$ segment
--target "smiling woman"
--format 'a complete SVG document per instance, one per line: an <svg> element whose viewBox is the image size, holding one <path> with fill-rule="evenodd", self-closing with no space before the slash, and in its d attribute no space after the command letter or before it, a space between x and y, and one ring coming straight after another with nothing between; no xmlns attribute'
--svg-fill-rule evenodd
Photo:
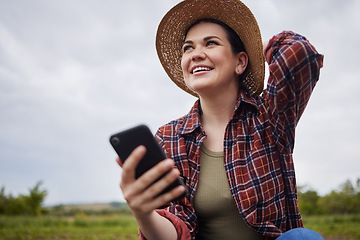
<svg viewBox="0 0 360 240"><path fill-rule="evenodd" d="M202 20L196 24L187 32L183 48L183 53L181 63L185 83L188 88L202 97L218 97L223 98L221 92L227 96L232 93L237 95L240 83L239 77L246 69L248 60L246 52L234 52L235 47L232 46L229 40L229 35L221 25L206 20Z"/></svg>
<svg viewBox="0 0 360 240"><path fill-rule="evenodd" d="M145 239L275 239L282 235L300 239L303 233L314 233L303 229L303 225L297 204L297 197L292 152L293 154L295 128L306 106L318 79L323 58L304 37L292 32L283 32L272 37L264 51L257 21L248 8L240 0L186 0L177 5L167 13L159 25L156 42L158 56L169 77L182 89L199 98L188 114L159 128L156 137L168 158L138 178L134 179L134 172L138 163L149 149L136 148L123 165L121 189L140 227L140 238ZM181 186L165 194L158 195L179 176L184 180L187 196L175 201L170 201L184 193L185 189ZM270 75L267 89L263 90L265 58L269 66ZM320 239L316 233L311 235L310 239Z"/></svg>

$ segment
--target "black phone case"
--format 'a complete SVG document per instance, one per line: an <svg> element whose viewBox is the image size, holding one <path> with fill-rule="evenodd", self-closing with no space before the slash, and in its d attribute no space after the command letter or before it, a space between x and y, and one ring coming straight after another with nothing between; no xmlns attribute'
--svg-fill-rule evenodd
<svg viewBox="0 0 360 240"><path fill-rule="evenodd" d="M115 134L110 137L110 142L116 152L120 158L123 164L133 150L140 145L144 145L146 148L146 154L140 162L136 169L135 177L138 178L147 171L153 167L158 163L167 158L161 147L157 142L150 130L146 125L140 125ZM164 190L161 194L167 192L176 187L180 185L184 185L181 179L179 177L177 180Z"/></svg>

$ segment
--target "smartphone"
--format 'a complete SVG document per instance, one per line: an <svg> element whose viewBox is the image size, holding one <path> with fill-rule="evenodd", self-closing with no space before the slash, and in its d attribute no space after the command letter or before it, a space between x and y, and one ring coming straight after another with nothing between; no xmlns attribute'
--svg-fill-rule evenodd
<svg viewBox="0 0 360 240"><path fill-rule="evenodd" d="M164 152L149 129L146 125L139 125L137 126L118 133L114 134L110 137L110 142L112 146L120 158L120 162L124 163L133 150L137 147L141 145L146 146L146 153L142 160L141 160L136 168L135 173L135 177L138 178L147 171L163 160L167 158ZM167 192L180 185L184 185L183 181L179 178L178 178L161 193L159 195ZM185 196L185 192L184 194L176 199L179 199ZM155 181L155 182L163 177L166 173L165 174Z"/></svg>

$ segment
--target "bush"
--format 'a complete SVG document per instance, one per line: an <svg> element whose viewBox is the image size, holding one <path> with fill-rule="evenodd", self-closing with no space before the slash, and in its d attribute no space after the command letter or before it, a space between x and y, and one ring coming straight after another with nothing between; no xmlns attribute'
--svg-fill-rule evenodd
<svg viewBox="0 0 360 240"><path fill-rule="evenodd" d="M310 190L304 191L299 191L298 197L299 203L299 208L301 212L301 213L309 215L317 214L321 211L320 210L318 206L319 199L320 197L317 192L311 189Z"/></svg>
<svg viewBox="0 0 360 240"><path fill-rule="evenodd" d="M323 214L356 214L360 213L360 179L358 179L356 183L356 188L349 179L345 183L341 184L338 190L333 190L328 194L324 196L319 196L317 192L306 186L299 187L298 192L299 208L301 213L306 215Z"/></svg>
<svg viewBox="0 0 360 240"><path fill-rule="evenodd" d="M29 195L20 195L14 198L11 193L6 197L5 191L5 187L2 187L0 193L0 215L25 215L38 216L42 214L44 209L42 208L42 204L47 194L47 190L40 190L40 186L42 183L41 181L36 184L34 188L29 188Z"/></svg>

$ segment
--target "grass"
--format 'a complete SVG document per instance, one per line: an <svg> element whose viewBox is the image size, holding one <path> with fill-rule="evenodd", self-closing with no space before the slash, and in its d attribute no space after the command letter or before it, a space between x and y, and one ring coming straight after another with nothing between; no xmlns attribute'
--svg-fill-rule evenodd
<svg viewBox="0 0 360 240"><path fill-rule="evenodd" d="M79 213L74 217L53 216L33 217L17 216L12 217L6 216L0 216L0 240L18 240L38 239L36 240L51 239L60 240L64 239L109 240L130 240L137 239L138 226L133 216L129 214L97 215L87 215L83 213ZM350 240L360 239L360 215L349 215L345 216L341 215L335 216L303 216L304 226L318 232L327 239L352 239Z"/></svg>
<svg viewBox="0 0 360 240"><path fill-rule="evenodd" d="M321 235L329 237L333 239L360 239L360 215L332 215L328 216L303 216L303 221L306 228L309 228L320 233Z"/></svg>
<svg viewBox="0 0 360 240"><path fill-rule="evenodd" d="M99 240L111 239L118 240L128 240L137 239L138 226L134 218L130 215L97 216L89 216L82 214L73 217L51 217L47 216L43 217L10 217L0 216L0 240L13 240L17 239L21 240L34 239L76 239Z"/></svg>

